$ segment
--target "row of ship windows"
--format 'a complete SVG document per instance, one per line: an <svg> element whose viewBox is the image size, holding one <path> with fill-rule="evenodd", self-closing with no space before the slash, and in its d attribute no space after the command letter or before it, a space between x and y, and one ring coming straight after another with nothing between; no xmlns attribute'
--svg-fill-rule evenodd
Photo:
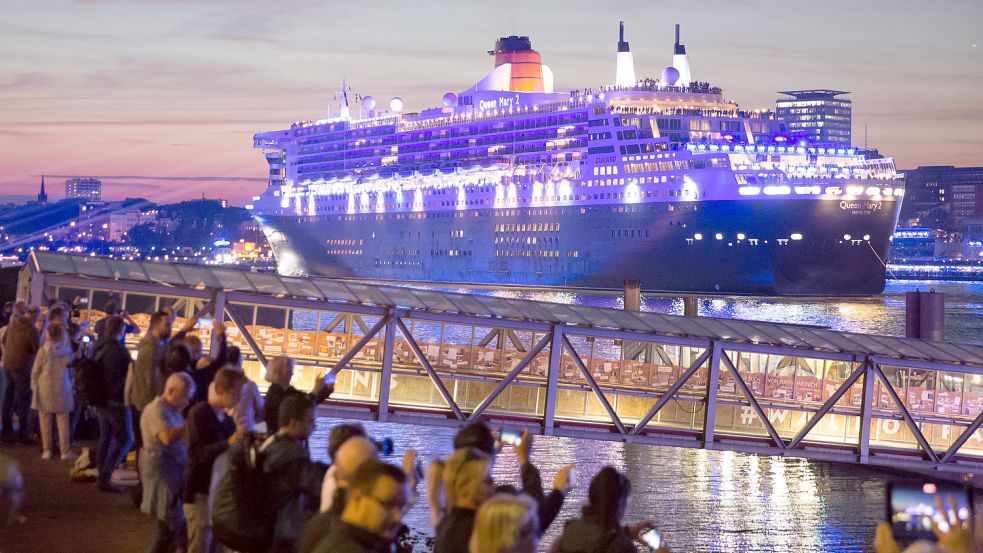
<svg viewBox="0 0 983 553"><path fill-rule="evenodd" d="M560 241L557 237L549 236L534 236L524 237L513 236L509 237L495 237L494 242L496 244L520 244L533 245L541 243L544 244L556 244Z"/></svg>
<svg viewBox="0 0 983 553"><path fill-rule="evenodd" d="M537 223L535 224L501 224L495 226L495 233L504 232L558 232L560 229L560 223Z"/></svg>
<svg viewBox="0 0 983 553"><path fill-rule="evenodd" d="M463 250L451 249L449 250L431 250L430 253L431 256L438 256L461 257L469 257L473 255L473 252L470 250Z"/></svg>
<svg viewBox="0 0 983 553"><path fill-rule="evenodd" d="M470 213L457 211L413 213L376 214L347 215L334 217L330 220L353 222L358 221L366 221L403 220L410 219L415 220L449 218L458 218L486 216L503 217L536 216L548 216L574 214L585 214L589 212L609 211L613 213L639 213L649 211L660 211L665 209L672 213L677 207L673 204L652 204L648 205L610 206L601 206L570 208L531 209L526 210L510 209L502 209L492 210L484 214L476 211ZM297 217L298 224L304 222L305 217ZM407 232L407 237L411 238L413 233ZM681 208L688 209L687 205ZM695 211L696 206L692 206Z"/></svg>
<svg viewBox="0 0 983 553"><path fill-rule="evenodd" d="M624 166L626 173L633 173L677 170L698 170L708 168L728 168L730 164L726 158L716 157L714 158L652 162L636 163L626 163ZM618 174L616 166L614 174ZM599 174L595 171L595 175Z"/></svg>
<svg viewBox="0 0 983 553"><path fill-rule="evenodd" d="M421 266L423 262L411 260L404 261L402 260L390 261L392 260L383 260L375 259L375 266Z"/></svg>
<svg viewBox="0 0 983 553"><path fill-rule="evenodd" d="M495 257L543 257L556 258L560 257L560 252L557 250L539 250L535 251L527 250L495 250Z"/></svg>
<svg viewBox="0 0 983 553"><path fill-rule="evenodd" d="M327 254L336 255L362 255L362 249L329 249L325 251Z"/></svg>
<svg viewBox="0 0 983 553"><path fill-rule="evenodd" d="M587 121L587 111L577 111L554 115L525 118L508 121L503 120L491 124L479 122L436 130L404 131L393 133L394 127L390 125L381 126L374 129L354 130L338 125L323 127L314 126L295 130L295 136L311 136L298 142L301 146L326 141L336 141L377 136L395 136L400 142L415 141L427 141L436 138L459 136L472 136L496 132L559 126L569 124L583 123ZM447 121L434 121L446 123Z"/></svg>
<svg viewBox="0 0 983 553"><path fill-rule="evenodd" d="M639 229L611 229L611 238L649 238L649 229Z"/></svg>
<svg viewBox="0 0 983 553"><path fill-rule="evenodd" d="M548 196L542 197L539 201L545 202L562 201L571 201L607 199L631 199L654 198L659 197L659 191L639 191L637 192L626 192ZM505 200L475 199L468 200L433 202L393 204L391 208L400 209L414 207L456 207L494 205ZM696 197L697 191L693 190L669 189L663 189L661 197L672 197L689 196ZM323 213L333 211L348 211L348 206L321 206L316 210ZM368 211L373 211L377 208L369 206L361 209ZM521 203L528 203L531 198L521 198ZM606 184L617 185L616 181L608 180ZM508 201L508 203L519 203L519 198ZM699 191L702 197L706 197L706 191ZM593 181L601 185L605 181Z"/></svg>
<svg viewBox="0 0 983 553"><path fill-rule="evenodd" d="M348 246L360 245L359 246L363 245L363 239L354 240L356 239L329 239L325 242L329 245Z"/></svg>
<svg viewBox="0 0 983 553"><path fill-rule="evenodd" d="M397 248L393 248L388 250L388 255L401 255L418 256L421 251L413 249Z"/></svg>

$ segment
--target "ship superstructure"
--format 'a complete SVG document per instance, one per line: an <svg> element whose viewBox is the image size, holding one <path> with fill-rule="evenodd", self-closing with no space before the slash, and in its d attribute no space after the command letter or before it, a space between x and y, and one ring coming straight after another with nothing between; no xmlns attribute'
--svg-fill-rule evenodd
<svg viewBox="0 0 983 553"><path fill-rule="evenodd" d="M904 187L891 159L869 159L854 149L806 142L789 133L770 111L744 111L710 83L691 80L689 62L677 30L672 62L657 79L635 79L634 64L621 28L615 85L561 92L554 90L553 75L527 37L506 36L495 42L493 69L475 85L458 93L445 93L441 106L406 114L401 98L393 98L387 111L377 110L375 98L362 98L358 119L344 100L338 117L294 124L288 129L255 135L254 146L263 150L271 167L269 187L250 206L271 239L281 272L322 274L384 280L620 288L626 279L640 280L644 289L700 292L782 294L878 294L884 286L884 264Z"/></svg>

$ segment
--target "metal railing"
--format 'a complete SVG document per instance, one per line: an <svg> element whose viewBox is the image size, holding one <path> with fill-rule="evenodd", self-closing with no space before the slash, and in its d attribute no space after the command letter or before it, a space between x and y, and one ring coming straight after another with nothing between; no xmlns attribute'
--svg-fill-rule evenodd
<svg viewBox="0 0 983 553"><path fill-rule="evenodd" d="M38 272L29 262L21 276L20 291L32 304L45 304L49 298L83 297L94 307L114 296L145 330L152 312L170 304L184 318L207 310L229 324L228 339L244 349L247 374L260 383L269 358L285 354L298 360L294 385L309 389L325 371L337 374L336 392L321 411L338 416L427 425L458 425L479 419L525 427L544 434L800 457L907 468L970 471L983 469L983 369L965 364L933 362L877 355L788 348L726 339L713 339L491 317L399 307L345 303L198 287L128 281L118 275L102 278ZM80 318L94 322L105 315L96 309L85 309ZM210 331L201 330L207 348L212 343Z"/></svg>

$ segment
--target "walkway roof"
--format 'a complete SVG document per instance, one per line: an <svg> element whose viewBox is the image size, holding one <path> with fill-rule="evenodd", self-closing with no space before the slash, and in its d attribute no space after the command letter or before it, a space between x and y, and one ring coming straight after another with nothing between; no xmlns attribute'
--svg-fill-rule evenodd
<svg viewBox="0 0 983 553"><path fill-rule="evenodd" d="M34 269L42 273L159 285L170 288L214 289L343 304L348 303L491 318L499 318L550 324L565 324L659 335L750 343L778 347L944 363L983 366L983 347L979 346L837 331L787 324L704 317L691 317L457 293L396 286L364 283L320 277L291 277L224 268L163 262L133 261L36 251L32 255ZM322 305L311 305L311 309L326 308Z"/></svg>

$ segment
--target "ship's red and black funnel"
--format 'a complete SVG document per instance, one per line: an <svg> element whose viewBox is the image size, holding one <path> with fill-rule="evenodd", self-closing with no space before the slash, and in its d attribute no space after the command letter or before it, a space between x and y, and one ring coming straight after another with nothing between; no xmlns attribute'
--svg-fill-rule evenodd
<svg viewBox="0 0 983 553"><path fill-rule="evenodd" d="M496 42L494 50L488 53L495 56L495 68L507 63L511 65L511 78L509 90L513 92L544 92L544 81L540 54L531 48L531 42L528 36L516 36L500 37Z"/></svg>

